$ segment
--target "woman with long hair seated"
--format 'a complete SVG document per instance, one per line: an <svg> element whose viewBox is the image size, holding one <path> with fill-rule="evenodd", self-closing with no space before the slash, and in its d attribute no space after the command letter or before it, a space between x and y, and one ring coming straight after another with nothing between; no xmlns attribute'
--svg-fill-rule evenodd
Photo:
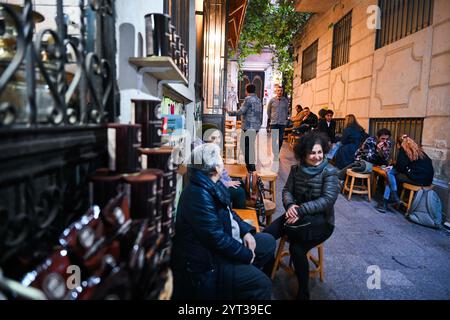
<svg viewBox="0 0 450 320"><path fill-rule="evenodd" d="M338 169L342 169L354 162L355 158L355 153L361 145L362 140L365 135L363 127L357 122L356 118L353 114L349 114L345 116L344 124L344 128L341 141L337 144L338 148L335 148L329 157L331 158L335 155L335 164Z"/></svg>
<svg viewBox="0 0 450 320"><path fill-rule="evenodd" d="M282 192L283 203L286 213L274 221L264 232L270 233L277 239L286 234L290 244L289 248L299 287L297 299L309 299L309 265L307 257L308 251L329 238L334 231L334 205L339 193L337 169L329 164L324 156L328 151L329 147L328 140L322 133L310 132L301 137L298 143L294 148L295 155L299 163L291 167L290 173Z"/></svg>
<svg viewBox="0 0 450 320"><path fill-rule="evenodd" d="M398 189L397 185L402 185L403 183L407 183L420 186L428 186L432 184L434 175L434 171L431 159L415 141L405 134L397 139L397 144L398 151L396 163L393 167L388 167L385 169L387 174L387 182L382 202L378 203L376 209L383 213L387 211L389 202L398 204L400 200L397 193Z"/></svg>

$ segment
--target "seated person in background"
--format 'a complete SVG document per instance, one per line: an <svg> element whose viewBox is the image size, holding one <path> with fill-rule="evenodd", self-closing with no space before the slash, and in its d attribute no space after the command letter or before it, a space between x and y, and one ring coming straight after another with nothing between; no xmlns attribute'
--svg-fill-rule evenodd
<svg viewBox="0 0 450 320"><path fill-rule="evenodd" d="M397 139L397 148L399 148L396 162L394 166L385 168L387 175L387 181L383 198L383 201L378 204L376 208L379 211L384 213L388 208L388 204L392 196L393 201L391 202L398 204L400 200L397 193L398 189L397 185L401 185L405 182L411 184L421 186L428 186L432 184L434 173L433 165L431 160L421 147L418 146L416 142L405 134Z"/></svg>
<svg viewBox="0 0 450 320"><path fill-rule="evenodd" d="M304 110L304 115L302 121L301 119L301 124L297 131L300 133L298 134L303 134L313 129L317 126L318 121L318 117L313 113L312 113L308 107L306 107L301 111L303 112Z"/></svg>
<svg viewBox="0 0 450 320"><path fill-rule="evenodd" d="M226 169L223 169L221 176L220 181L227 187L230 194L232 204L232 208L246 209L246 193L242 181L234 181L229 175ZM204 134L203 138L205 143L216 143L220 148L221 142L221 138L222 136L220 130L208 129Z"/></svg>
<svg viewBox="0 0 450 320"><path fill-rule="evenodd" d="M387 128L383 128L377 131L376 137L372 136L367 138L359 149L355 152L355 160L364 160L374 165L388 165L392 143L389 139L391 137L391 133Z"/></svg>
<svg viewBox="0 0 450 320"><path fill-rule="evenodd" d="M323 108L319 110L318 113L318 121L319 121L325 118L325 116L327 109Z"/></svg>
<svg viewBox="0 0 450 320"><path fill-rule="evenodd" d="M246 223L230 209L229 193L220 181L221 173L224 167L220 149L216 144L206 143L195 148L192 154L192 160L189 166L189 183L180 196L175 225L176 230L174 238L171 259L171 265L174 277L174 285L173 298L178 299L270 299L272 291L271 279L261 270L267 262L273 259L276 244L274 239L271 235L262 233L255 233L255 228Z"/></svg>
<svg viewBox="0 0 450 320"><path fill-rule="evenodd" d="M290 243L289 249L297 278L299 290L296 299L309 300L309 265L307 254L310 250L330 237L334 230L334 205L337 199L339 192L338 180L336 175L337 169L330 165L324 156L329 147L327 139L322 133L311 132L302 136L299 142L294 148L294 152L299 163L291 167L290 173L282 192L283 203L286 213L278 218L263 231L271 234L277 239L286 234ZM309 222L311 227L300 227Z"/></svg>
<svg viewBox="0 0 450 320"><path fill-rule="evenodd" d="M352 170L362 173L368 173L372 171L372 166L375 165L382 166L388 164L390 157L390 151L392 143L389 139L391 135L391 133L387 128L383 128L378 131L376 137L371 136L366 139L361 146L355 153L354 162L339 171L338 175L341 180L345 178L346 171L348 168L352 168Z"/></svg>
<svg viewBox="0 0 450 320"><path fill-rule="evenodd" d="M293 116L292 115L290 119L293 123L293 128L296 128L300 127L302 121L306 113L306 110L305 112L300 104L299 104L297 105L296 106L296 115Z"/></svg>
<svg viewBox="0 0 450 320"><path fill-rule="evenodd" d="M327 136L333 145L336 141L335 135L336 125L336 121L332 119L334 112L331 110L325 110L324 117L324 118L319 120L318 122L317 131L322 132Z"/></svg>
<svg viewBox="0 0 450 320"><path fill-rule="evenodd" d="M360 146L361 145L361 141L365 135L364 128L357 122L356 118L353 114L349 114L345 116L343 132L341 140L337 145L339 147L329 152L328 158L333 158L335 152L335 164L337 168L342 170L354 162L354 157L355 153Z"/></svg>

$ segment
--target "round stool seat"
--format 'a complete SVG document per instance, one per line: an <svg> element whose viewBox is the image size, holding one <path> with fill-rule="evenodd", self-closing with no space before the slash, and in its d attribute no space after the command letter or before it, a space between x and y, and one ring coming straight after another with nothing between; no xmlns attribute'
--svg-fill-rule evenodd
<svg viewBox="0 0 450 320"><path fill-rule="evenodd" d="M432 185L426 186L421 186L410 184L406 182L402 184L403 188L403 189L400 196L400 201L406 208L406 215L408 215L414 198L415 193L422 189L429 190L430 190L434 187ZM405 198L405 190L409 191L409 196L407 200Z"/></svg>
<svg viewBox="0 0 450 320"><path fill-rule="evenodd" d="M273 172L268 172L260 171L262 172L258 172L258 176L260 176L262 180L269 181L275 181L277 178L278 174Z"/></svg>
<svg viewBox="0 0 450 320"><path fill-rule="evenodd" d="M347 169L346 174L349 176L357 178L361 178L365 179L366 178L370 178L371 174L372 173L361 173L355 172L351 169Z"/></svg>
<svg viewBox="0 0 450 320"><path fill-rule="evenodd" d="M404 184L403 182L403 188L413 191L417 192L418 191L422 189L429 190L431 190L433 188L432 185L426 186L421 186L410 184L405 182Z"/></svg>
<svg viewBox="0 0 450 320"><path fill-rule="evenodd" d="M348 200L350 200L353 193L360 194L367 194L369 202L371 201L371 182L370 184L371 177L371 173L361 173L355 172L351 169L346 169L346 178L342 190L343 195L348 190ZM363 183L362 185L355 185L355 179L362 179ZM366 185L364 185L364 181L366 181ZM350 181L350 186L349 184Z"/></svg>

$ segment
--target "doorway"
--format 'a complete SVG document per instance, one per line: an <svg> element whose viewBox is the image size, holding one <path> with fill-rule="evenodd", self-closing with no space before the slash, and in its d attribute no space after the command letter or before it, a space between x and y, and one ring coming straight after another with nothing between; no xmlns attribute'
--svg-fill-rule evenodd
<svg viewBox="0 0 450 320"><path fill-rule="evenodd" d="M245 88L247 84L254 84L256 88L256 94L261 101L263 101L264 93L264 81L265 75L264 71L244 71L244 72L243 76L241 80L239 80L239 91L238 93L240 106L245 98Z"/></svg>

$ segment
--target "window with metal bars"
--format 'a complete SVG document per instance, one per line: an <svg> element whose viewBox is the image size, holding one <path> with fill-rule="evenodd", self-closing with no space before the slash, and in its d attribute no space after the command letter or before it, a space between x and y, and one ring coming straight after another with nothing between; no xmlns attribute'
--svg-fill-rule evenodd
<svg viewBox="0 0 450 320"><path fill-rule="evenodd" d="M378 4L381 12L381 25L376 34L376 49L377 49L401 39L422 29L432 24L433 8L434 0L379 0Z"/></svg>
<svg viewBox="0 0 450 320"><path fill-rule="evenodd" d="M317 56L318 46L318 40L316 40L316 41L303 51L302 58L302 66L301 83L307 82L308 81L316 77Z"/></svg>
<svg viewBox="0 0 450 320"><path fill-rule="evenodd" d="M343 133L345 118L332 118L335 120L336 124L335 133L337 134L341 134Z"/></svg>
<svg viewBox="0 0 450 320"><path fill-rule="evenodd" d="M369 128L369 134L372 136L376 136L377 131L383 128L390 130L392 135L390 139L393 143L392 149L391 151L392 159L396 159L397 154L397 150L395 145L396 139L405 133L421 146L422 141L422 137L423 127L424 118L376 118L374 119L370 119Z"/></svg>
<svg viewBox="0 0 450 320"><path fill-rule="evenodd" d="M332 69L336 68L347 63L349 59L350 40L351 34L352 15L352 11L351 11L346 15L334 25L333 32L332 62Z"/></svg>

